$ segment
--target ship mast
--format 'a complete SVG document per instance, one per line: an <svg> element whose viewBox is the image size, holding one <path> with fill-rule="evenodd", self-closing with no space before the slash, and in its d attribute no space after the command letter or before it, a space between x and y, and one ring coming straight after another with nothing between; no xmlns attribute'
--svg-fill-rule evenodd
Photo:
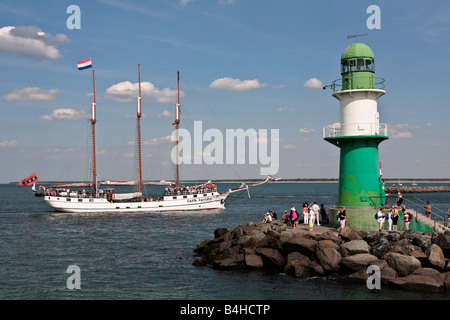
<svg viewBox="0 0 450 320"><path fill-rule="evenodd" d="M179 79L180 79L179 75L179 71L177 71L177 101L175 113L175 122L174 124L176 128L176 187L180 186L179 185L179 133L180 113L180 92Z"/></svg>
<svg viewBox="0 0 450 320"><path fill-rule="evenodd" d="M95 135L96 113L96 103L95 82L95 71L93 67L93 99L94 99L92 104L91 111L92 136L92 164L93 184L94 194L96 198L97 196L97 182L96 161L96 146Z"/></svg>
<svg viewBox="0 0 450 320"><path fill-rule="evenodd" d="M142 115L141 108L141 90L140 69L140 64L138 64L138 72L139 90L139 94L137 104L137 129L138 135L137 139L138 145L138 159L139 181L139 191L141 195L141 202L142 200L143 190L142 173L142 169L141 154L142 156L141 147L141 136L140 119Z"/></svg>

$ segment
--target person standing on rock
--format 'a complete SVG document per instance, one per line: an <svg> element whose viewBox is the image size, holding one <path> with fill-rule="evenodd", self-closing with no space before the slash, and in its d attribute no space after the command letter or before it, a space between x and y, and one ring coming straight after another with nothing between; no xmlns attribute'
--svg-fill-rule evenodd
<svg viewBox="0 0 450 320"><path fill-rule="evenodd" d="M399 217L399 215L398 210L396 205L395 204L392 208L392 213L393 229L395 231L397 231L397 224Z"/></svg>
<svg viewBox="0 0 450 320"><path fill-rule="evenodd" d="M303 215L304 221L303 223L307 225L308 225L309 217L309 207L307 202L306 201L303 205L302 213Z"/></svg>
<svg viewBox="0 0 450 320"><path fill-rule="evenodd" d="M379 211L377 213L377 221L379 225L379 232L381 232L383 228L383 225L385 221L387 214L384 214L382 209L384 208L380 207ZM388 214L390 214L389 212ZM389 230L390 232L390 229Z"/></svg>
<svg viewBox="0 0 450 320"><path fill-rule="evenodd" d="M311 208L313 212L315 217L316 217L317 225L321 226L320 225L320 219L319 214L320 208L315 200L314 203L311 207Z"/></svg>
<svg viewBox="0 0 450 320"><path fill-rule="evenodd" d="M405 226L405 230L409 230L410 218L410 214L408 212L404 212L403 221L404 219Z"/></svg>
<svg viewBox="0 0 450 320"><path fill-rule="evenodd" d="M385 219L387 219L388 225L388 231L392 231L393 215L392 211L390 211L386 214L385 215Z"/></svg>
<svg viewBox="0 0 450 320"><path fill-rule="evenodd" d="M345 207L343 207L341 206L338 213L337 214L337 218L340 224L339 229L338 227L338 232L340 232L345 228L346 220L347 220L346 215Z"/></svg>
<svg viewBox="0 0 450 320"><path fill-rule="evenodd" d="M298 215L294 206L293 208L292 206L290 216L292 223L292 228L290 229L296 229L296 227L298 223Z"/></svg>
<svg viewBox="0 0 450 320"><path fill-rule="evenodd" d="M430 218L431 216L431 206L429 202L430 201L426 201L426 205L424 206L425 212L425 216Z"/></svg>

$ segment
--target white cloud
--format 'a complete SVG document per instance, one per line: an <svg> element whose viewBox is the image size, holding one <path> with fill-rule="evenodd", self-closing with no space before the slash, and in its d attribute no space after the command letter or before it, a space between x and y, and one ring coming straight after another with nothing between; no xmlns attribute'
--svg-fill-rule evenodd
<svg viewBox="0 0 450 320"><path fill-rule="evenodd" d="M312 129L302 128L298 130L298 133L305 134L311 133L316 131L314 130L316 129Z"/></svg>
<svg viewBox="0 0 450 320"><path fill-rule="evenodd" d="M139 88L139 83L133 83L129 81L125 81L113 85L106 89L106 98L114 101L123 102L129 102L136 101L138 96ZM141 93L143 98L149 97L155 100L158 103L177 102L177 90L173 90L166 88L161 89L157 88L150 82L141 82ZM180 90L180 96L183 97L184 93Z"/></svg>
<svg viewBox="0 0 450 320"><path fill-rule="evenodd" d="M4 53L18 55L39 60L39 61L44 62L60 58L62 56L56 46L70 42L69 38L63 34L57 34L56 37L41 31L38 27L32 26L6 26L1 28L0 29L0 53Z"/></svg>
<svg viewBox="0 0 450 320"><path fill-rule="evenodd" d="M304 87L313 88L322 88L323 86L323 85L322 81L316 78L311 78L305 82Z"/></svg>
<svg viewBox="0 0 450 320"><path fill-rule="evenodd" d="M287 145L283 145L282 148L285 149L289 150L292 149L296 149L296 146L291 144L285 144Z"/></svg>
<svg viewBox="0 0 450 320"><path fill-rule="evenodd" d="M235 0L219 0L219 3L222 4L233 4L237 1Z"/></svg>
<svg viewBox="0 0 450 320"><path fill-rule="evenodd" d="M220 78L213 81L209 86L210 88L217 89L222 89L232 91L247 91L247 90L259 88L267 86L267 84L261 83L260 83L258 79L249 80L245 80L241 81L240 79L235 79L228 77L223 77L225 78Z"/></svg>
<svg viewBox="0 0 450 320"><path fill-rule="evenodd" d="M62 109L55 109L51 114L42 116L38 119L47 121L56 120L76 120L84 118L88 118L88 115L83 111L77 111L73 109L64 109L60 108Z"/></svg>
<svg viewBox="0 0 450 320"><path fill-rule="evenodd" d="M0 148L12 148L17 146L18 145L17 141L13 140L14 141L10 141L4 140L6 141L0 142Z"/></svg>
<svg viewBox="0 0 450 320"><path fill-rule="evenodd" d="M411 132L420 128L419 126L412 126L408 124L397 124L395 125L389 126L388 131L388 135L392 138L403 139L412 138L414 134Z"/></svg>
<svg viewBox="0 0 450 320"><path fill-rule="evenodd" d="M165 110L157 116L158 118L169 117L171 116L171 113L167 110Z"/></svg>
<svg viewBox="0 0 450 320"><path fill-rule="evenodd" d="M406 138L412 138L413 136L411 132L407 131L403 131L401 132L397 132L390 137L395 138L401 138L399 139Z"/></svg>
<svg viewBox="0 0 450 320"><path fill-rule="evenodd" d="M281 107L277 109L277 112L294 112L295 110L294 108L286 107Z"/></svg>
<svg viewBox="0 0 450 320"><path fill-rule="evenodd" d="M24 100L29 100L42 101L53 100L56 94L61 92L57 89L50 89L48 90L37 87L27 87L29 88L15 89L10 93L2 97L7 101Z"/></svg>
<svg viewBox="0 0 450 320"><path fill-rule="evenodd" d="M162 136L164 137L155 138L149 139L151 140L144 141L144 145L157 145L163 143L170 142L171 140L171 136Z"/></svg>

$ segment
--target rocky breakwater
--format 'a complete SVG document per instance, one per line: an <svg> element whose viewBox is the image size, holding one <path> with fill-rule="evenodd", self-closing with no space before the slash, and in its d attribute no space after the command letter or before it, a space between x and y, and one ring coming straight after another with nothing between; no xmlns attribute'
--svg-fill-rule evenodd
<svg viewBox="0 0 450 320"><path fill-rule="evenodd" d="M345 227L339 234L333 228L321 233L300 229L292 230L280 221L274 221L265 224L252 222L232 229L219 228L214 231L214 239L203 240L194 250L197 256L193 264L197 266L211 266L216 269L236 270L249 269L265 269L275 272L283 272L299 278L315 276L331 277L345 281L366 282L370 275L367 270L368 266L374 265L379 267L382 284L395 286L409 290L432 292L441 292L450 289L450 234L440 234L435 232L395 231L355 230Z"/></svg>

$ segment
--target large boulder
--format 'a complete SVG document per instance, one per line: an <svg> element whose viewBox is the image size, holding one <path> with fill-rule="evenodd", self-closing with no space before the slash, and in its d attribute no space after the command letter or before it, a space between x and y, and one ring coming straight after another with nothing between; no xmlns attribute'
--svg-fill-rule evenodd
<svg viewBox="0 0 450 320"><path fill-rule="evenodd" d="M440 234L432 241L441 248L443 252L445 257L450 258L450 235L448 234Z"/></svg>
<svg viewBox="0 0 450 320"><path fill-rule="evenodd" d="M343 257L344 257L357 254L366 253L370 253L370 247L365 240L353 240L348 242L347 242L340 245L340 251Z"/></svg>
<svg viewBox="0 0 450 320"><path fill-rule="evenodd" d="M260 256L256 254L246 254L245 257L245 264L247 267L254 268L262 268L264 265L261 256Z"/></svg>
<svg viewBox="0 0 450 320"><path fill-rule="evenodd" d="M384 257L390 267L396 271L400 276L406 276L411 274L415 270L421 267L420 261L415 257L398 253L387 253Z"/></svg>
<svg viewBox="0 0 450 320"><path fill-rule="evenodd" d="M279 268L283 267L285 263L285 260L278 250L271 248L256 248L255 251L256 254L260 255L263 261L265 266L269 267L274 267Z"/></svg>
<svg viewBox="0 0 450 320"><path fill-rule="evenodd" d="M370 265L377 263L379 260L376 256L366 253L361 253L359 254L358 254L346 257L341 260L341 264L349 269L354 271L358 271L362 269L365 269Z"/></svg>
<svg viewBox="0 0 450 320"><path fill-rule="evenodd" d="M346 227L342 229L339 235L345 240L347 241L356 240L362 240L363 238L358 232L357 230L352 229L348 227Z"/></svg>
<svg viewBox="0 0 450 320"><path fill-rule="evenodd" d="M339 264L341 263L342 257L340 253L334 248L325 248L325 249L317 251L317 258L318 258L323 269L328 272L338 272L340 268Z"/></svg>
<svg viewBox="0 0 450 320"><path fill-rule="evenodd" d="M296 235L284 240L281 245L281 248L289 253L294 251L299 252L307 256L312 255L310 254L314 253L317 242L316 240L306 238L300 235Z"/></svg>
<svg viewBox="0 0 450 320"><path fill-rule="evenodd" d="M445 289L444 281L432 276L412 274L404 277L399 277L391 280L390 283L398 286L402 288L407 290L427 292L441 292Z"/></svg>
<svg viewBox="0 0 450 320"><path fill-rule="evenodd" d="M438 245L434 244L432 244L428 249L426 252L428 259L428 260L432 267L436 268L441 271L445 269L444 268L446 264L446 258L445 258L442 250Z"/></svg>

